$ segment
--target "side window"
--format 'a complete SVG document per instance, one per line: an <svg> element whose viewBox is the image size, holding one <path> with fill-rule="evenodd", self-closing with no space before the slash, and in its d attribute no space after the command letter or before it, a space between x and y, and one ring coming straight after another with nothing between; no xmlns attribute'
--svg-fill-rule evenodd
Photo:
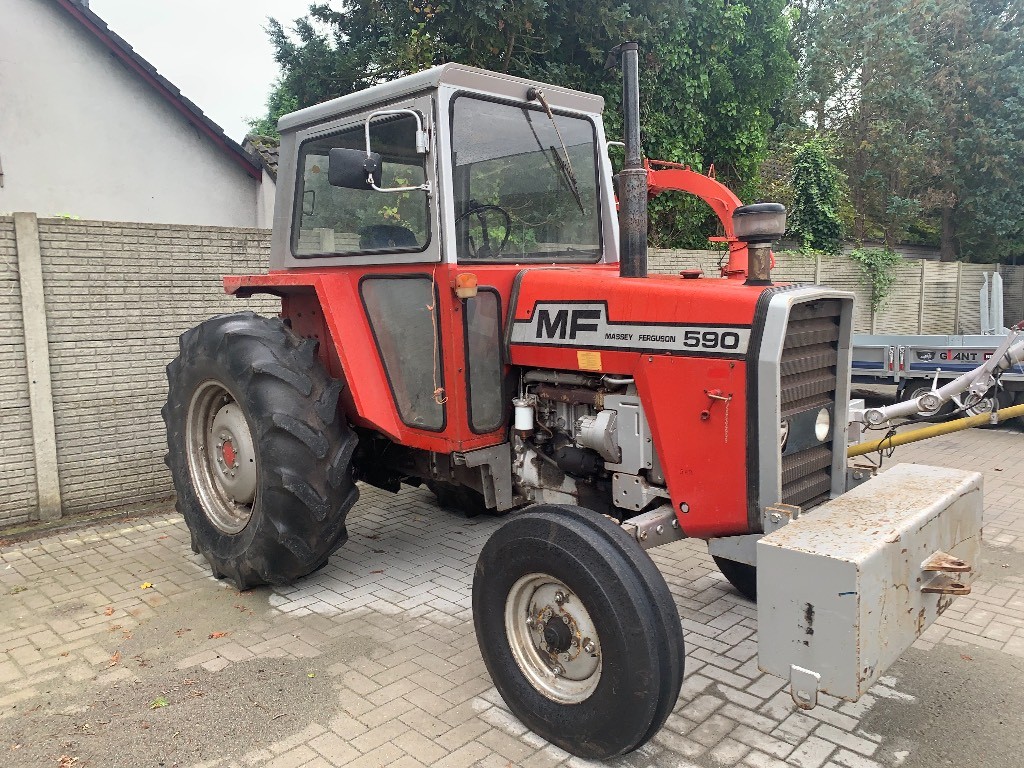
<svg viewBox="0 0 1024 768"><path fill-rule="evenodd" d="M466 345L467 380L469 393L469 423L474 432L481 433L493 431L503 424L505 413L505 403L502 378L503 368L501 357L501 324L500 301L497 293L490 290L480 290L476 297L466 300L464 316Z"/></svg>
<svg viewBox="0 0 1024 768"><path fill-rule="evenodd" d="M401 419L410 426L437 431L445 427L443 399L436 394L443 385L436 296L430 276L393 276L363 279L360 288L361 295Z"/></svg>
<svg viewBox="0 0 1024 768"><path fill-rule="evenodd" d="M365 150L365 127L361 123L340 133L308 140L301 145L298 162L302 174L297 191L292 236L293 255L303 257L388 252L416 252L424 249L430 240L427 192L420 190L397 193L380 193L368 187L364 190L334 187L328 183L328 158L330 149L336 147ZM410 115L400 117L382 118L371 123L371 150L382 154L384 187L421 185L426 179L425 156L414 152L416 120Z"/></svg>

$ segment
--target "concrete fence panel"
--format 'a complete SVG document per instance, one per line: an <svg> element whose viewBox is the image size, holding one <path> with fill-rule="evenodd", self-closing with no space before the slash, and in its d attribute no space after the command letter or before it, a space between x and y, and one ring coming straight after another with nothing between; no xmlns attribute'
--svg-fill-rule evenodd
<svg viewBox="0 0 1024 768"><path fill-rule="evenodd" d="M0 431L2 435L0 454L0 524L24 521L38 506L38 501L29 393L14 222L11 217L0 218Z"/></svg>
<svg viewBox="0 0 1024 768"><path fill-rule="evenodd" d="M46 499L56 497L56 513L86 512L169 498L173 490L163 460L167 447L160 411L166 397L165 365L177 354L179 334L212 315L248 309L273 316L279 309L279 301L267 298L238 301L223 294L221 275L263 272L268 262L270 234L267 230L42 219L19 213L16 218L0 217L0 424L0 527L49 514ZM855 331L951 333L957 325L977 329L977 293L985 266L911 262L898 268L896 288L877 315L873 315L859 268L846 257L809 259L798 254L779 253L774 274L779 281L824 284L856 293ZM684 269L702 269L706 278L717 278L726 255L723 251L650 250L650 272L675 274ZM1024 268L1004 268L1006 317L1019 319L1024 301Z"/></svg>

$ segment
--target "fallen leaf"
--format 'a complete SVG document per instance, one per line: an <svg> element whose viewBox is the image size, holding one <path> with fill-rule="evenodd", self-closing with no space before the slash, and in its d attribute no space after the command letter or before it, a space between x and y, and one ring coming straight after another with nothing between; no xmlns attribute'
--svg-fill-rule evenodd
<svg viewBox="0 0 1024 768"><path fill-rule="evenodd" d="M70 768L75 765L78 761L78 757L73 757L66 755L61 755L58 761L58 768Z"/></svg>
<svg viewBox="0 0 1024 768"><path fill-rule="evenodd" d="M223 631L218 631L210 634L208 639L219 639L227 636L231 633Z"/></svg>
<svg viewBox="0 0 1024 768"><path fill-rule="evenodd" d="M965 654L960 654L960 655L963 660L967 660L969 661L973 660L972 656Z"/></svg>
<svg viewBox="0 0 1024 768"><path fill-rule="evenodd" d="M149 582L145 582L140 585L140 589L144 589L143 590L152 588L153 584Z"/></svg>
<svg viewBox="0 0 1024 768"><path fill-rule="evenodd" d="M307 676L309 678L314 678L316 677L315 673L308 673Z"/></svg>
<svg viewBox="0 0 1024 768"><path fill-rule="evenodd" d="M120 663L121 659L121 655L120 651L116 651L110 658L108 666L112 667Z"/></svg>
<svg viewBox="0 0 1024 768"><path fill-rule="evenodd" d="M18 585L11 588L8 593L10 595L15 595L20 593L26 591L27 587L20 585Z"/></svg>
<svg viewBox="0 0 1024 768"><path fill-rule="evenodd" d="M150 705L150 709L154 709L161 708L168 706L169 704L168 700L165 697L161 696L153 700L153 701Z"/></svg>
<svg viewBox="0 0 1024 768"><path fill-rule="evenodd" d="M168 538L168 535L162 535L158 537L157 536L157 540L162 540Z"/></svg>
<svg viewBox="0 0 1024 768"><path fill-rule="evenodd" d="M104 611L104 615L109 616L113 615L114 611L114 610L112 606L108 606Z"/></svg>

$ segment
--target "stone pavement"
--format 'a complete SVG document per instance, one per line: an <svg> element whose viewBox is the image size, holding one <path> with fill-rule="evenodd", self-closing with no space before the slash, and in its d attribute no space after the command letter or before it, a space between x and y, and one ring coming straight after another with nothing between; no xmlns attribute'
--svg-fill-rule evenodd
<svg viewBox="0 0 1024 768"><path fill-rule="evenodd" d="M486 674L473 634L469 591L476 553L500 521L489 518L466 520L438 509L427 491L408 489L395 496L366 487L350 518L350 542L320 571L291 588L254 590L243 595L211 577L204 561L190 551L186 526L173 512L99 525L0 548L0 766L202 765L207 766L535 766L588 764L537 738L509 714ZM917 663L929 677L993 668L1010 689L1024 689L1024 469L1018 460L1024 436L1015 431L975 431L898 449L898 460L976 468L985 471L987 571L970 596L958 599L886 678L855 704L824 697L823 705L805 713L795 707L781 680L758 672L756 661L756 610L717 573L701 542L681 542L652 551L681 611L687 644L686 677L679 703L656 739L615 765L869 768L918 765L958 716L900 678ZM982 736L991 756L982 761L974 746L942 745L959 765L1019 765L1019 743L998 738L998 728ZM920 729L902 719L916 708L928 708ZM1009 713L1010 732L1019 734L1020 710Z"/></svg>

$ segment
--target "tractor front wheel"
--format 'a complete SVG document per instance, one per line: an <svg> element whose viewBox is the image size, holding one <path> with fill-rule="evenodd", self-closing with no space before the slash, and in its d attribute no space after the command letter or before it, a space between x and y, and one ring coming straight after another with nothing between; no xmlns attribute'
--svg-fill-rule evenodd
<svg viewBox="0 0 1024 768"><path fill-rule="evenodd" d="M669 589L650 557L620 528L601 515L576 507L540 504L513 517L488 539L477 563L473 586L474 623L481 652L496 688L515 715L534 732L575 755L591 759L607 759L639 748L661 728L678 698L683 674L684 650L680 620Z"/></svg>
<svg viewBox="0 0 1024 768"><path fill-rule="evenodd" d="M167 367L169 394L163 413L170 447L167 459L177 494L177 506L190 529L193 550L205 557L217 578L229 578L240 591L262 584L288 584L324 565L331 554L347 540L345 517L358 496L349 466L357 438L337 410L341 383L330 378L316 357L317 342L297 337L278 319L269 319L247 312L213 318L186 332L180 339L180 354Z"/></svg>
<svg viewBox="0 0 1024 768"><path fill-rule="evenodd" d="M757 570L756 566L716 556L711 556L721 572L726 578L737 590L743 596L756 603L757 599Z"/></svg>

